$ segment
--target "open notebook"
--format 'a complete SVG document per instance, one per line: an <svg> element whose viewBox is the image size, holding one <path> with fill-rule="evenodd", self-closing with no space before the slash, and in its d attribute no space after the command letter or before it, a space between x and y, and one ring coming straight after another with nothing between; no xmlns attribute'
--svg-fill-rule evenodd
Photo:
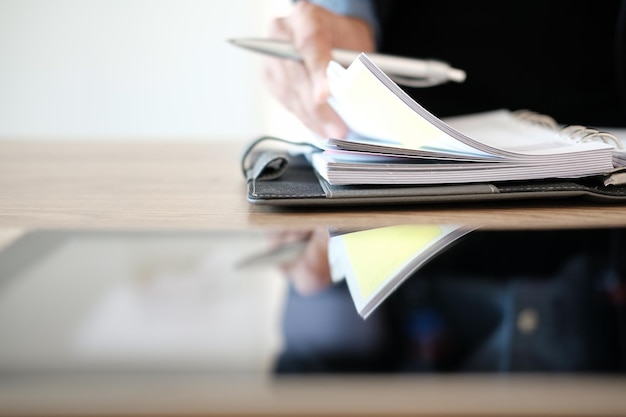
<svg viewBox="0 0 626 417"><path fill-rule="evenodd" d="M580 126L564 128L546 116L527 111L500 110L445 119L439 119L411 98L366 57L363 53L348 69L332 64L328 67L331 92L330 103L350 128L351 133L347 139L328 138L319 145L324 151L312 153L312 163L316 171L332 185L362 184L436 184L557 178L579 178L611 172L621 159L614 160L613 156L619 144L613 135Z"/></svg>
<svg viewBox="0 0 626 417"><path fill-rule="evenodd" d="M624 145L616 135L583 126L562 126L548 116L525 110L498 110L443 119L436 117L410 97L362 53L347 69L331 62L329 66L330 102L352 132L346 139L326 138L311 142L302 141L296 152L262 148L260 139L254 142L242 157L242 168L248 184L248 201L257 204L283 205L351 205L474 201L583 196L605 201L626 201L626 153L623 149Z"/></svg>

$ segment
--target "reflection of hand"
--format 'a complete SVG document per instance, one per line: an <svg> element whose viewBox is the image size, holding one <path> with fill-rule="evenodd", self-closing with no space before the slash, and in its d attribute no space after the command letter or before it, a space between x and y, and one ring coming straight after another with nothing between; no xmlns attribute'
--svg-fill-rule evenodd
<svg viewBox="0 0 626 417"><path fill-rule="evenodd" d="M275 19L272 23L270 34L273 38L290 40L303 57L303 63L283 59L271 58L266 59L264 74L269 90L284 106L298 117L308 127L320 135L328 137L344 137L347 132L346 126L327 103L328 91L326 68L331 58L331 48L341 48L367 52L374 50L373 32L368 24L359 19L335 14L319 6L301 0L296 2L293 11L289 16Z"/></svg>
<svg viewBox="0 0 626 417"><path fill-rule="evenodd" d="M273 244L278 246L291 242L308 239L306 247L300 256L295 260L279 265L285 274L291 279L294 287L297 292L304 295L309 295L322 290L331 284L330 270L327 252L329 236L327 229L317 229L310 232L282 232L273 236Z"/></svg>

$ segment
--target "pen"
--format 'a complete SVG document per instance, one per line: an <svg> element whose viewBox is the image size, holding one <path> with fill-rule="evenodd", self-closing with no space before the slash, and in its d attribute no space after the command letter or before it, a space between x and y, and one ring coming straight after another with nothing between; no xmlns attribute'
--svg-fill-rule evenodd
<svg viewBox="0 0 626 417"><path fill-rule="evenodd" d="M448 81L463 82L466 77L465 71L451 67L445 62L429 59L425 60L373 53L366 54L385 74L398 83L407 86L423 87L437 85ZM301 60L301 56L291 43L279 40L255 38L244 38L240 39L231 39L230 43L240 47L261 53L278 57L295 60ZM332 56L333 60L344 66L349 66L358 56L360 52L343 49L332 49Z"/></svg>

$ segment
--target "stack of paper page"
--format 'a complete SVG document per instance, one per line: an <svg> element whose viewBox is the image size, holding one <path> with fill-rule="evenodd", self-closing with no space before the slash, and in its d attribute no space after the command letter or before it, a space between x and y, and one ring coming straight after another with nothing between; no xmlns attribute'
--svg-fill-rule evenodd
<svg viewBox="0 0 626 417"><path fill-rule="evenodd" d="M530 121L509 110L501 110L440 120L412 99L363 54L346 69L332 62L329 67L330 103L352 131L347 139L329 138L322 145L324 150L313 154L311 161L316 171L331 184L431 184L540 179L547 178L578 178L608 173L614 169L613 144L589 139L594 135L587 133L584 141L576 140L560 128ZM620 165L620 159L616 158L615 163Z"/></svg>

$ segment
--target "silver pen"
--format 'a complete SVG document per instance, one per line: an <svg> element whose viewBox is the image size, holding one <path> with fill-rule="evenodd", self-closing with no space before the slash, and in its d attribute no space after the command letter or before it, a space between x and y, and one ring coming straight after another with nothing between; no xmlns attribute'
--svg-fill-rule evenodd
<svg viewBox="0 0 626 417"><path fill-rule="evenodd" d="M407 86L424 87L436 85L451 81L462 83L466 77L465 71L453 67L442 61L427 59L417 59L374 53L367 53L368 58L375 64L388 76L399 84ZM295 60L301 60L301 56L291 43L279 40L256 38L243 38L239 39L231 39L230 43L240 47L261 53L278 57ZM347 67L357 58L360 52L343 49L332 49L332 59L342 65Z"/></svg>

